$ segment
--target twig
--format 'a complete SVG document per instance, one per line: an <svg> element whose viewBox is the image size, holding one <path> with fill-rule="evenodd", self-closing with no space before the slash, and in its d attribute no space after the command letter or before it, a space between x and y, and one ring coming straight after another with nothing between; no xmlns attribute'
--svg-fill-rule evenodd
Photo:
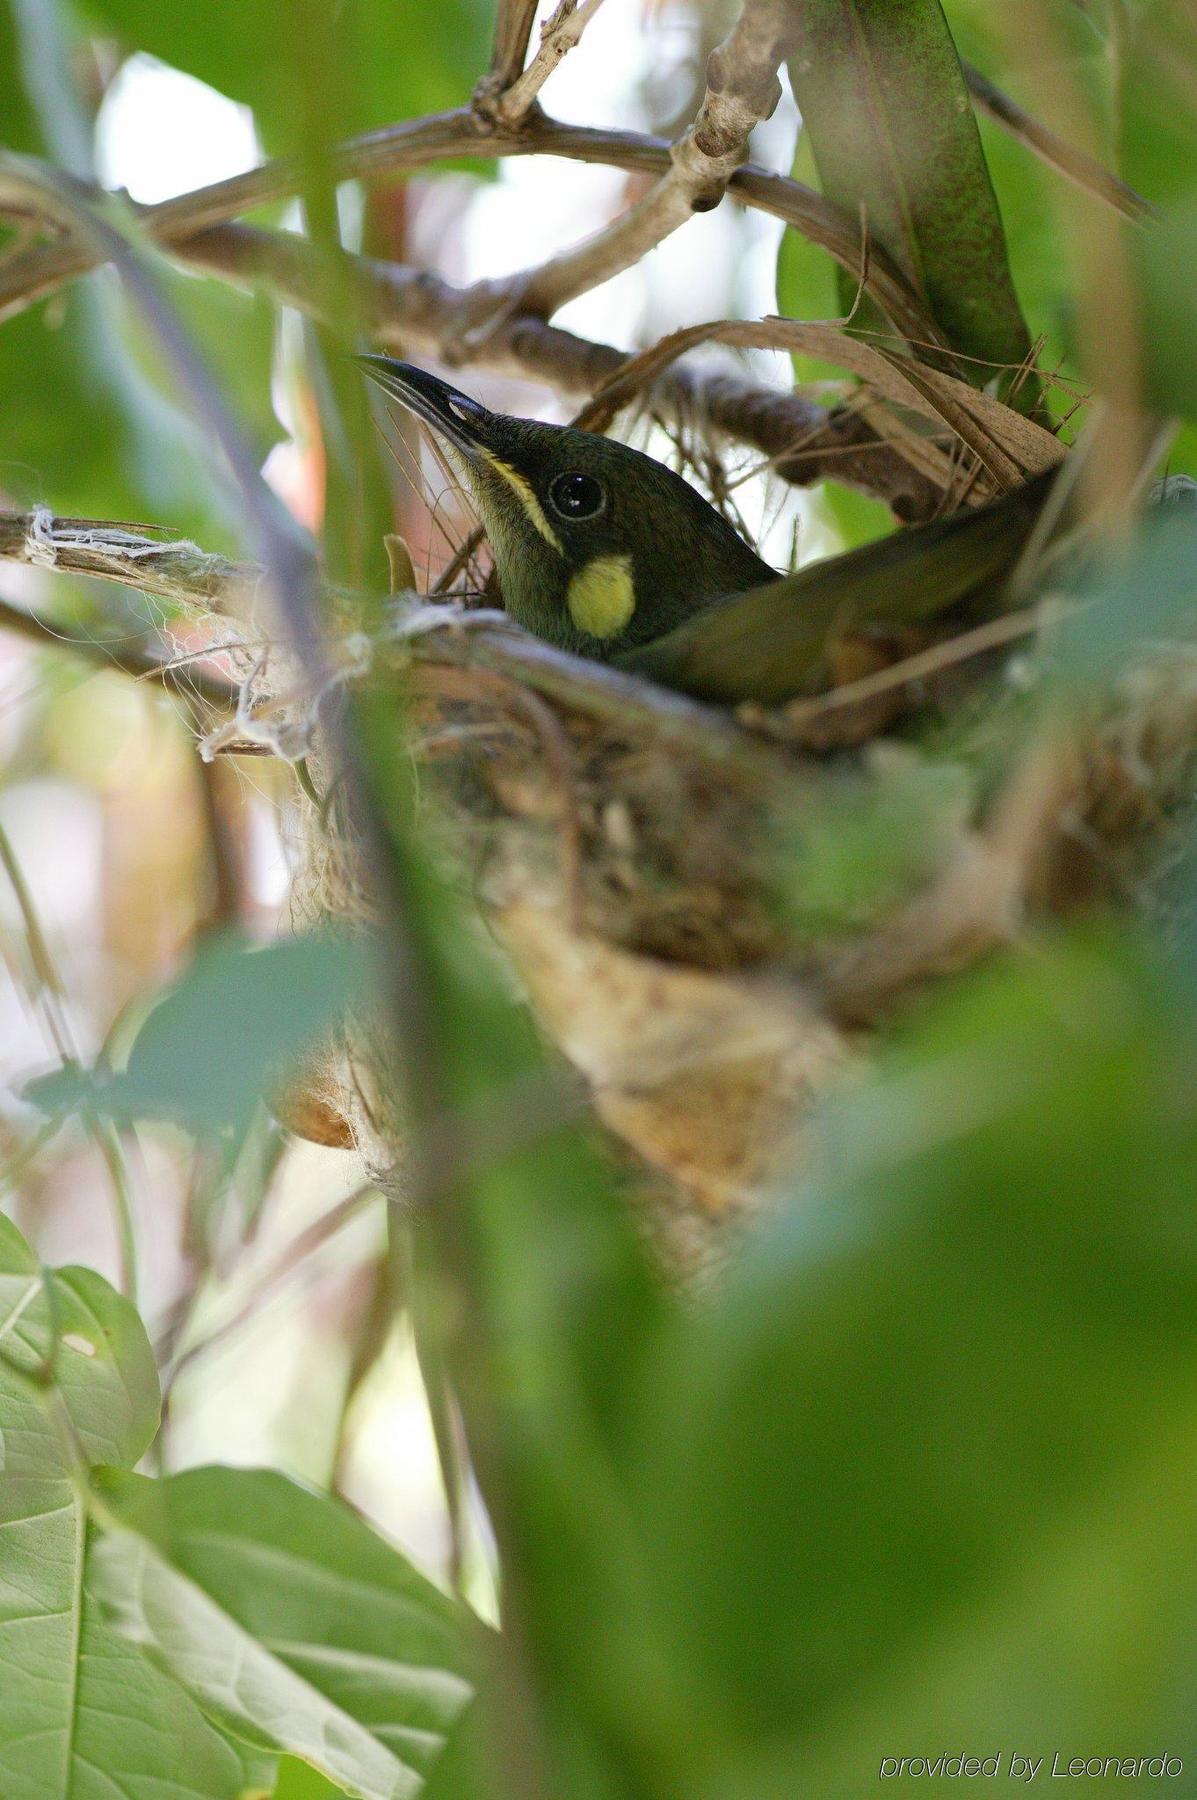
<svg viewBox="0 0 1197 1800"><path fill-rule="evenodd" d="M23 923L34 985L33 993L40 1006L50 1039L63 1069L79 1070L81 1064L66 1006L67 989L56 964L32 894L6 830L0 824L0 860ZM114 1126L85 1101L77 1109L108 1173L121 1274L121 1291L137 1303L137 1255L131 1191L125 1158Z"/></svg>
<svg viewBox="0 0 1197 1800"><path fill-rule="evenodd" d="M603 0L559 0L559 4L541 27L541 42L530 64L522 72L516 71L507 80L497 80L497 71L476 89L473 103L491 122L508 127L516 127L531 108L544 84L568 52L575 47ZM534 4L528 14L528 27L535 12ZM528 32L525 28L523 45L526 51ZM523 13L522 3L514 9Z"/></svg>
<svg viewBox="0 0 1197 1800"><path fill-rule="evenodd" d="M713 50L708 60L706 91L694 123L670 150L670 167L651 191L619 218L578 246L498 285L503 297L498 316L517 310L548 318L565 303L631 266L696 213L711 210L722 199L731 178L746 156L748 139L754 126L771 115L782 92L777 73L794 20L783 0L748 0L728 37Z"/></svg>
<svg viewBox="0 0 1197 1800"><path fill-rule="evenodd" d="M110 644L98 639L73 637L44 617L0 599L0 630L10 631L42 646L77 656L101 669L116 670L137 679L145 679L176 691L186 698L196 697L222 710L235 707L239 686L218 674L178 665L166 654L140 646Z"/></svg>
<svg viewBox="0 0 1197 1800"><path fill-rule="evenodd" d="M433 626L403 641L396 653L410 659L417 682L421 665L437 663L456 668L475 666L511 677L564 706L629 728L662 744L677 743L717 765L750 764L756 769L767 751L741 731L722 712L605 665L563 652L509 623L499 627L479 622L466 633L459 608L444 606L444 626ZM105 579L123 580L122 568L136 572L142 586L152 586L138 549L154 545L150 538L138 540L122 526L104 555ZM221 559L201 557L196 566L191 602L206 612L221 610L222 596L215 570ZM224 566L233 592L257 574L252 565L229 563ZM172 571L172 594L186 604L186 578L178 567ZM74 521L100 537L105 527L101 521ZM58 645L64 643L50 628L47 636ZM68 573L68 564L62 559L53 566Z"/></svg>
<svg viewBox="0 0 1197 1800"><path fill-rule="evenodd" d="M269 1292L288 1280L326 1241L337 1233L370 1202L380 1198L373 1186L363 1186L324 1214L288 1243L255 1283L243 1303L228 1317L197 1342L182 1351L174 1362L163 1385L169 1390L174 1387L183 1371L197 1358L207 1354L255 1317Z"/></svg>
<svg viewBox="0 0 1197 1800"><path fill-rule="evenodd" d="M212 611L235 611L255 594L263 576L261 567L206 553L189 541L156 539L123 522L57 517L44 507L28 512L0 512L0 558L75 575L110 581L192 606L206 598Z"/></svg>
<svg viewBox="0 0 1197 1800"><path fill-rule="evenodd" d="M968 87L978 107L1012 137L1030 150L1046 164L1129 219L1140 220L1156 210L1149 201L1087 153L1070 144L1020 105L972 65L964 63L963 70Z"/></svg>
<svg viewBox="0 0 1197 1800"><path fill-rule="evenodd" d="M537 0L498 0L495 29L489 74L483 81L492 84L491 91L501 93L513 83L523 68L532 26L537 8Z"/></svg>

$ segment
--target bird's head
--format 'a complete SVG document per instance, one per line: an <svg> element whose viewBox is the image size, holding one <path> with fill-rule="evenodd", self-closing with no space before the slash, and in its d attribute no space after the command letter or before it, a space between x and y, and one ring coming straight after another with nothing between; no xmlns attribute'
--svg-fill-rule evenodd
<svg viewBox="0 0 1197 1800"><path fill-rule="evenodd" d="M470 489L493 550L506 609L521 623L552 644L603 659L651 641L713 601L775 579L775 573L682 477L638 451L593 433L497 414L427 372L379 355L357 358L374 382L430 426L443 441Z"/></svg>

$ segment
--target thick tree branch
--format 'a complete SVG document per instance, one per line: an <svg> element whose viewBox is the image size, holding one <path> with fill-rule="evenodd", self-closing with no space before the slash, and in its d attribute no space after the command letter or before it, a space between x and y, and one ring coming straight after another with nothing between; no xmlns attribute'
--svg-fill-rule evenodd
<svg viewBox="0 0 1197 1800"><path fill-rule="evenodd" d="M212 611L240 612L256 592L262 577L262 568L204 552L190 542L157 540L119 522L55 517L46 508L31 512L0 512L0 558L68 574L110 581L190 606L202 605Z"/></svg>

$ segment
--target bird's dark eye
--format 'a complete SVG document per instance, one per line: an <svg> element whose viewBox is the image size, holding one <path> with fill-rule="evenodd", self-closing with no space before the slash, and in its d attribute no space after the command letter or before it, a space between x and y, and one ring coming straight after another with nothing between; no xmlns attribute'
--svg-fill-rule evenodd
<svg viewBox="0 0 1197 1800"><path fill-rule="evenodd" d="M604 509L607 498L603 485L592 476L579 472L572 472L556 477L549 489L549 500L555 511L567 520L578 521L592 518Z"/></svg>

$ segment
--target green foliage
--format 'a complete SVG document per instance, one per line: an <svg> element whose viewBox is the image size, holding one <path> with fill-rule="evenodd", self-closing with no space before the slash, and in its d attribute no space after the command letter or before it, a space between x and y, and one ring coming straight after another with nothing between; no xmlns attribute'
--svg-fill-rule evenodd
<svg viewBox="0 0 1197 1800"><path fill-rule="evenodd" d="M344 1507L271 1471L206 1468L163 1481L131 1473L159 1426L158 1383L150 1346L134 1308L87 1268L44 1272L13 1225L0 1216L0 1533L0 1781L6 1800L100 1800L113 1783L170 1800L229 1800L274 1781L274 1752L283 1751L338 1779L354 1800L405 1800L415 1796L469 1695L469 1634L461 1612ZM291 1772L296 1800L323 1790Z"/></svg>
<svg viewBox="0 0 1197 1800"><path fill-rule="evenodd" d="M1193 1194L1197 1189L1197 1131L1186 1095L1195 1039L1188 986L1125 947L1102 941L1061 946L1030 963L993 972L939 1007L828 1120L817 1175L751 1253L717 1306L662 1347L644 1391L638 1483L653 1569L680 1654L703 1672L705 1711L733 1733L732 1763L689 1791L733 1796L863 1792L884 1755L931 1743L1052 1752L1062 1744L1191 1743L1188 1705L1170 1673L1183 1665L1194 1592L1187 1545L1195 1522L1189 1467L1197 1402Z"/></svg>
<svg viewBox="0 0 1197 1800"><path fill-rule="evenodd" d="M150 1349L136 1311L93 1272L79 1267L44 1274L15 1228L0 1216L0 1711L0 1789L8 1800L96 1800L115 1784L172 1800L235 1800L250 1779L244 1756L200 1712L186 1694L115 1634L96 1601L84 1480L87 1463L132 1467L158 1427L158 1383Z"/></svg>
<svg viewBox="0 0 1197 1800"><path fill-rule="evenodd" d="M157 1481L108 1470L97 1480L106 1531L93 1552L93 1583L122 1635L140 1646L229 1731L265 1750L291 1752L360 1800L403 1800L416 1793L470 1694L461 1613L352 1514L330 1498L306 1491L274 1471L208 1468Z"/></svg>
<svg viewBox="0 0 1197 1800"><path fill-rule="evenodd" d="M194 532L213 545L237 542L227 489L195 423L179 408L170 372L149 359L138 327L124 311L108 274L98 274L5 322L0 338L0 379L5 399L0 481L14 502L27 507L50 500L58 514L158 520L180 534ZM72 83L80 52L61 9L23 4L0 10L0 129L4 146L58 159L82 175L90 172L90 122ZM165 275L170 296L189 319L207 355L234 380L243 425L262 455L280 434L270 406L269 379L274 313L266 300L189 276Z"/></svg>
<svg viewBox="0 0 1197 1800"><path fill-rule="evenodd" d="M980 384L997 369L1022 362L1030 342L1009 271L1001 221L956 52L938 0L889 0L866 6L855 0L804 0L801 49L789 69L824 194L853 215L864 212L871 241L887 250L925 298L947 342L977 363L973 376ZM850 293L854 284L841 278L841 294Z"/></svg>
<svg viewBox="0 0 1197 1800"><path fill-rule="evenodd" d="M32 1084L29 1095L48 1111L69 1110L84 1102L117 1120L170 1119L196 1132L245 1131L254 1110L291 1066L366 988L372 966L368 950L359 940L324 932L253 949L231 934L204 942L184 976L155 1003L131 1046L127 1066L122 1072L66 1070Z"/></svg>
<svg viewBox="0 0 1197 1800"><path fill-rule="evenodd" d="M778 856L782 906L801 932L817 934L858 929L892 910L936 869L967 817L973 797L965 771L958 764L936 763L895 745L890 756L876 763L868 778L851 775L822 787L802 815L784 821Z"/></svg>

